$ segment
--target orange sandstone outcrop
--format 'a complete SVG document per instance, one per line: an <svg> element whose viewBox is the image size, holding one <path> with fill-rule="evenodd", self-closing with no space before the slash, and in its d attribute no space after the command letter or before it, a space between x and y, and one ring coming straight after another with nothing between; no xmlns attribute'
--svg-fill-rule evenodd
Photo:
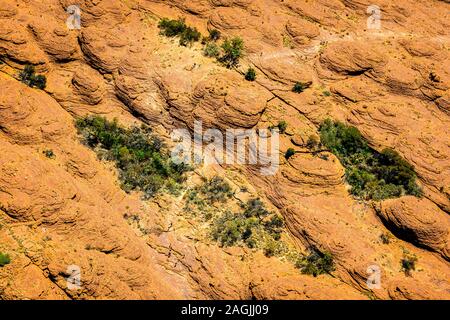
<svg viewBox="0 0 450 320"><path fill-rule="evenodd" d="M382 11L381 30L366 29L370 1L228 0L165 1L151 0L112 1L80 1L81 29L69 30L66 25L68 0L25 1L11 0L0 8L0 126L0 252L9 253L12 262L0 268L0 299L335 299L450 299L449 231L450 219L450 112L450 23L448 17L450 4L440 1L421 3L412 0L378 1ZM283 120L289 125L280 138L280 168L274 176L261 176L258 169L250 166L204 167L204 172L226 176L237 187L246 186L285 218L288 235L299 252L306 253L310 246L333 253L336 266L335 277L302 275L290 262L246 248L222 248L210 239L198 235L203 225L183 213L182 199L167 194L144 202L138 193L126 194L120 187L116 169L79 142L73 119L86 114L99 114L127 125L146 123L165 140L173 128L193 128L194 120L202 120L204 128L266 128ZM371 205L350 197L344 177L344 169L336 157L325 151L317 155L306 148L306 142L324 118L333 118L356 126L374 149L393 148L415 167L424 198L402 197ZM237 69L229 70L204 55L201 43L181 48L177 40L160 36L157 25L160 17L182 18L205 34L216 27L224 37L241 36L245 42L245 55ZM18 81L18 74L27 63L35 66L37 73L47 76L46 90L31 89ZM400 268L405 249L418 257L416 268L409 277ZM368 266L377 265L381 271L381 289L367 288ZM66 282L72 264L81 269L81 290L70 290ZM242 74L251 66L257 70L256 82L247 82ZM291 92L297 80L311 86L301 94ZM287 161L282 154L291 147L298 152ZM385 245L379 236L390 233L390 242ZM56 157L46 158L44 150L52 150Z"/></svg>

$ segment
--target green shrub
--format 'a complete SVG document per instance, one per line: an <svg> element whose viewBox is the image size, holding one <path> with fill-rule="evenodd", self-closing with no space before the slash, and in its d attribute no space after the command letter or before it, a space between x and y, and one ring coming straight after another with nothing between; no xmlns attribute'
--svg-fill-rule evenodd
<svg viewBox="0 0 450 320"><path fill-rule="evenodd" d="M254 81L256 78L256 73L255 69L250 67L247 71L245 75L245 80L250 81Z"/></svg>
<svg viewBox="0 0 450 320"><path fill-rule="evenodd" d="M199 41L201 37L201 33L195 28L188 27L181 33L180 38L180 45L185 46L186 46L192 43L193 42Z"/></svg>
<svg viewBox="0 0 450 320"><path fill-rule="evenodd" d="M219 242L223 246L234 246L237 242L242 241L245 243L250 242L253 246L253 241L248 241L252 237L253 231L253 227L257 225L257 218L245 218L244 216L227 211L226 213L221 216L216 220L215 225L213 229L212 234L213 239Z"/></svg>
<svg viewBox="0 0 450 320"><path fill-rule="evenodd" d="M331 92L327 90L325 90L322 92L325 97L327 97L331 96Z"/></svg>
<svg viewBox="0 0 450 320"><path fill-rule="evenodd" d="M212 238L217 241L223 246L232 246L238 244L242 244L250 248L262 247L263 249L267 247L269 242L274 241L279 241L284 223L281 217L273 214L266 209L262 201L258 199L249 199L243 206L243 211L236 213L227 212L216 219L212 232Z"/></svg>
<svg viewBox="0 0 450 320"><path fill-rule="evenodd" d="M42 75L36 75L34 66L30 65L26 65L28 66L25 66L24 70L20 72L19 77L20 81L24 83L30 87L35 87L42 90L45 89L46 85L46 77Z"/></svg>
<svg viewBox="0 0 450 320"><path fill-rule="evenodd" d="M209 39L212 41L216 41L220 39L221 35L220 31L216 29L211 29L213 30L209 30Z"/></svg>
<svg viewBox="0 0 450 320"><path fill-rule="evenodd" d="M206 200L211 204L218 202L226 202L226 200L232 197L233 193L231 188L229 184L221 177L215 176L210 180L203 184L199 189L200 193L204 195Z"/></svg>
<svg viewBox="0 0 450 320"><path fill-rule="evenodd" d="M390 236L388 233L383 233L380 235L380 239L383 244L389 244L390 242L391 237Z"/></svg>
<svg viewBox="0 0 450 320"><path fill-rule="evenodd" d="M400 262L401 263L401 267L406 276L411 276L412 274L411 270L412 271L414 271L416 268L416 264L418 260L416 256L405 251L403 257Z"/></svg>
<svg viewBox="0 0 450 320"><path fill-rule="evenodd" d="M285 153L285 158L288 159L294 155L295 154L295 150L292 148L288 148L286 152Z"/></svg>
<svg viewBox="0 0 450 320"><path fill-rule="evenodd" d="M242 57L244 48L244 43L242 39L238 37L235 37L230 40L226 39L221 46L223 53L219 60L221 62L228 68L236 67L239 63L239 59Z"/></svg>
<svg viewBox="0 0 450 320"><path fill-rule="evenodd" d="M187 26L184 19L180 18L176 20L166 19L168 18L162 18L157 26L161 29L160 34L165 36L170 37L180 36L180 45L186 46L192 42L200 40L201 34L197 29Z"/></svg>
<svg viewBox="0 0 450 320"><path fill-rule="evenodd" d="M181 18L177 20L173 20L166 18L162 18L157 26L161 29L160 34L161 34L168 37L174 37L180 35L186 28L185 20Z"/></svg>
<svg viewBox="0 0 450 320"><path fill-rule="evenodd" d="M277 240L279 239L270 239L268 240L267 240L263 248L263 252L266 257L268 257L277 256L281 254L284 248L283 243L279 241Z"/></svg>
<svg viewBox="0 0 450 320"><path fill-rule="evenodd" d="M5 254L0 252L0 267L2 267L10 263L11 261L11 260L8 254Z"/></svg>
<svg viewBox="0 0 450 320"><path fill-rule="evenodd" d="M47 149L43 151L43 153L46 157L51 159L55 158L55 156L54 152L50 149Z"/></svg>
<svg viewBox="0 0 450 320"><path fill-rule="evenodd" d="M331 274L335 269L332 255L328 252L323 252L323 253L316 249L311 249L311 253L305 258L303 257L298 260L295 266L300 269L302 273L315 276L315 277L321 274Z"/></svg>
<svg viewBox="0 0 450 320"><path fill-rule="evenodd" d="M107 160L114 161L119 171L119 177L121 181L123 189L128 192L132 190L138 190L143 192L143 198L147 199L153 196L163 188L171 192L177 192L180 183L184 181L184 173L191 168L184 164L176 164L171 161L170 154L165 150L165 146L159 138L151 134L151 130L148 126L136 127L136 126L126 129L120 126L116 120L109 121L102 117L96 116L88 116L88 117L77 119L76 126L81 137L84 143L91 148L97 151L98 155Z"/></svg>
<svg viewBox="0 0 450 320"><path fill-rule="evenodd" d="M209 57L218 58L220 55L220 50L216 43L207 43L205 47L203 52L205 56Z"/></svg>
<svg viewBox="0 0 450 320"><path fill-rule="evenodd" d="M337 156L346 169L346 180L351 186L351 193L356 196L367 199L379 200L398 197L405 194L420 196L422 192L415 182L416 176L413 167L402 158L396 151L389 149L384 149L381 153L369 147L366 141L361 135L357 128L327 119L321 125L319 130L320 132L321 143Z"/></svg>
<svg viewBox="0 0 450 320"><path fill-rule="evenodd" d="M270 212L266 210L264 205L262 201L259 199L251 199L249 200L248 200L244 207L245 211L244 209L243 215L248 218L257 217L255 218L261 219L269 215L271 213Z"/></svg>
<svg viewBox="0 0 450 320"><path fill-rule="evenodd" d="M304 91L305 89L309 88L310 85L309 84L300 82L296 82L293 87L292 90L292 91L296 93L300 93Z"/></svg>
<svg viewBox="0 0 450 320"><path fill-rule="evenodd" d="M280 133L285 133L286 130L288 125L286 121L282 120L280 121L279 122L277 126L279 130Z"/></svg>

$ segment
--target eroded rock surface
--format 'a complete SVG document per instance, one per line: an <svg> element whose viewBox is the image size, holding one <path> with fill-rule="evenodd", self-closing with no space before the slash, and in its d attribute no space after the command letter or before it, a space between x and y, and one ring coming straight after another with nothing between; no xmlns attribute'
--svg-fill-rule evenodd
<svg viewBox="0 0 450 320"><path fill-rule="evenodd" d="M439 0L424 4L412 0L378 1L383 13L381 30L367 30L367 8L371 1L225 0L167 1L79 1L82 14L82 29L69 30L66 25L68 1L48 0L37 2L10 0L0 8L0 122L0 252L8 252L12 262L0 268L0 297L4 299L98 299L102 298L123 299L251 299L450 299L449 233L450 214L450 50L450 4ZM301 253L311 246L333 253L336 264L335 278L323 274L316 278L302 274L289 262L244 247L221 248L214 241L196 237L196 221L183 216L180 199L169 195L143 202L138 193L126 194L120 187L116 170L79 142L73 119L86 114L100 114L126 125L145 122L163 137L168 137L172 128L193 128L195 120L202 120L204 128L266 128L285 120L287 131L280 136L280 168L274 176L263 176L253 167L202 168L205 172L223 175L238 186L244 183L284 217L289 235ZM317 134L318 124L328 117L356 126L374 149L393 148L414 165L424 198L404 197L370 205L351 198L344 180L344 169L336 157L324 151L321 158L305 147L309 136ZM206 35L208 30L218 29L223 37L242 36L246 53L238 68L231 70L204 56L199 42L184 48L176 40L160 36L157 24L160 17L177 18L181 16ZM18 81L18 74L27 63L35 66L37 72L48 77L46 90L33 89ZM382 289L367 289L368 266L376 264L382 271ZM400 262L406 250L418 256L416 271L409 277L402 272ZM72 264L81 268L82 290L69 290L66 282ZM257 71L256 82L244 81L243 73L252 65ZM311 85L300 94L291 91L297 81ZM290 147L298 152L286 161L282 154ZM379 239L383 233L392 233L388 245ZM44 150L53 150L55 158L45 157ZM137 216L138 224L123 217Z"/></svg>

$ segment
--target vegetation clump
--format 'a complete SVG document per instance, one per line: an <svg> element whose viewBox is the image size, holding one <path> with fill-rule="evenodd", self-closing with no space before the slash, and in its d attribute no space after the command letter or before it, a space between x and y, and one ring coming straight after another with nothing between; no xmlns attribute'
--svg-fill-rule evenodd
<svg viewBox="0 0 450 320"><path fill-rule="evenodd" d="M128 129L119 125L116 120L110 121L102 117L96 116L87 116L76 121L76 126L85 144L96 151L99 157L114 162L119 170L119 178L125 191L129 192L133 190L142 191L144 199L149 199L162 189L175 193L180 189L180 185L185 179L184 173L190 169L187 165L174 163L161 140L156 136L151 133L151 129L144 125L140 127L134 126Z"/></svg>
<svg viewBox="0 0 450 320"><path fill-rule="evenodd" d="M196 209L199 209L205 220L210 220L217 210L215 206L219 204L220 205L225 203L233 196L233 192L229 184L222 177L216 176L209 180L204 178L203 184L189 189L185 194L186 204L184 210L188 212L192 212Z"/></svg>
<svg viewBox="0 0 450 320"><path fill-rule="evenodd" d="M327 119L320 125L320 133L321 143L337 156L346 169L346 180L351 186L351 193L356 196L367 199L379 200L398 197L405 194L417 196L421 196L421 191L415 182L416 178L415 169L395 151L391 149L385 149L379 152L369 147L366 141L361 135L357 128Z"/></svg>
<svg viewBox="0 0 450 320"><path fill-rule="evenodd" d="M201 37L201 33L195 28L186 25L185 20L181 18L175 20L164 18L160 20L158 25L161 34L168 37L174 37L179 36L180 38L179 42L181 46L186 46L192 42L199 41Z"/></svg>
<svg viewBox="0 0 450 320"><path fill-rule="evenodd" d="M231 188L229 184L221 177L216 176L211 179L207 181L198 189L200 193L204 195L205 198L208 203L213 204L217 202L226 202L226 200L232 197L233 193Z"/></svg>
<svg viewBox="0 0 450 320"><path fill-rule="evenodd" d="M228 68L232 68L238 66L239 62L239 59L243 56L244 44L243 40L239 37L235 37L230 40L229 39L225 39L221 46L223 52L219 59L222 64Z"/></svg>
<svg viewBox="0 0 450 320"><path fill-rule="evenodd" d="M8 254L3 254L5 253L0 252L0 267L2 267L10 263L11 261L11 260Z"/></svg>
<svg viewBox="0 0 450 320"><path fill-rule="evenodd" d="M30 65L28 65L20 72L19 77L20 81L24 83L30 87L35 87L42 90L45 89L46 85L46 77L43 75L36 75L34 66Z"/></svg>
<svg viewBox="0 0 450 320"><path fill-rule="evenodd" d="M335 270L335 268L333 260L333 256L328 252L322 252L316 249L311 249L311 253L308 256L300 258L296 263L296 267L300 269L302 273L312 275L315 277L321 274L331 274L331 272Z"/></svg>
<svg viewBox="0 0 450 320"><path fill-rule="evenodd" d="M47 149L43 151L43 153L46 157L50 159L54 159L55 157L55 156L54 152L50 149Z"/></svg>
<svg viewBox="0 0 450 320"><path fill-rule="evenodd" d="M213 29L209 31L209 40L214 41L216 41L220 39L221 35L220 31L216 29Z"/></svg>
<svg viewBox="0 0 450 320"><path fill-rule="evenodd" d="M260 247L265 248L267 245L266 240L279 240L282 228L284 225L283 220L278 216L267 210L261 200L257 199L252 199L243 205L243 210L238 213L227 212L216 219L212 232L213 239L219 242L223 246L231 246L240 243L245 245L250 248Z"/></svg>
<svg viewBox="0 0 450 320"><path fill-rule="evenodd" d="M408 253L410 252L405 251L403 255L403 257L400 262L401 264L401 268L405 274L405 275L410 276L412 275L412 271L415 271L416 267L416 264L418 260L416 256L413 254Z"/></svg>
<svg viewBox="0 0 450 320"><path fill-rule="evenodd" d="M288 126L287 122L284 120L280 120L277 125L272 125L267 128L270 130L271 130L275 128L278 128L279 132L283 134L284 133L285 133Z"/></svg>
<svg viewBox="0 0 450 320"><path fill-rule="evenodd" d="M247 71L245 75L245 80L250 81L255 81L256 79L256 72L254 68L250 67Z"/></svg>
<svg viewBox="0 0 450 320"><path fill-rule="evenodd" d="M380 235L380 239L383 244L390 244L391 238L391 236L387 233L383 233Z"/></svg>
<svg viewBox="0 0 450 320"><path fill-rule="evenodd" d="M292 148L288 148L286 152L285 153L285 158L288 159L292 157L295 153L295 150Z"/></svg>
<svg viewBox="0 0 450 320"><path fill-rule="evenodd" d="M198 216L204 224L199 230L223 247L239 246L261 251L268 257L278 257L294 264L304 273L315 275L326 273L331 273L334 269L333 258L328 252L322 253L316 250L308 256L303 256L287 239L282 237L285 230L285 222L280 215L268 210L260 198L251 198L245 202L241 202L239 210L233 209L239 200L233 197L232 189L225 180L219 177L215 177L209 180L205 179L202 184L194 187L185 194L186 204L185 211Z"/></svg>
<svg viewBox="0 0 450 320"><path fill-rule="evenodd" d="M277 126L279 130L280 133L285 133L288 125L286 121L285 120L281 120L281 122L280 120Z"/></svg>
<svg viewBox="0 0 450 320"><path fill-rule="evenodd" d="M210 42L206 44L203 51L203 54L208 57L217 58L220 56L220 49L217 44L213 42Z"/></svg>
<svg viewBox="0 0 450 320"><path fill-rule="evenodd" d="M300 93L304 91L306 89L310 87L311 86L307 83L300 82L296 82L293 87L292 90L292 91L296 93Z"/></svg>

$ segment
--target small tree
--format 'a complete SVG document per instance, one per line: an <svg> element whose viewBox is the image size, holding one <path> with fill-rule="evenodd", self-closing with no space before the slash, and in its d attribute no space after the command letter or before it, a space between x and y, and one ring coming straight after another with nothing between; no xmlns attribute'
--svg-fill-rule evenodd
<svg viewBox="0 0 450 320"><path fill-rule="evenodd" d="M223 53L219 60L228 68L236 67L239 63L239 59L242 57L244 48L244 43L242 39L238 37L235 37L230 40L226 39L223 43L221 47L222 47Z"/></svg>
<svg viewBox="0 0 450 320"><path fill-rule="evenodd" d="M245 75L245 80L250 81L254 81L256 78L256 72L254 68L250 67L247 71Z"/></svg>

